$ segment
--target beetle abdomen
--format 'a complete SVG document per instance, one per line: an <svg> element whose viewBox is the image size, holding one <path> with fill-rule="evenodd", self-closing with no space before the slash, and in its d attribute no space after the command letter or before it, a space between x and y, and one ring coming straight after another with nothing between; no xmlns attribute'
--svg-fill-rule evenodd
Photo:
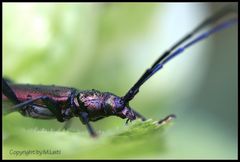
<svg viewBox="0 0 240 162"><path fill-rule="evenodd" d="M71 94L73 90L72 88L61 87L57 86L51 86L37 85L19 84L15 84L11 85L10 83L10 87L12 88L19 100L24 101L31 97L31 98L35 98L41 96L47 96L55 100L56 101L66 101Z"/></svg>

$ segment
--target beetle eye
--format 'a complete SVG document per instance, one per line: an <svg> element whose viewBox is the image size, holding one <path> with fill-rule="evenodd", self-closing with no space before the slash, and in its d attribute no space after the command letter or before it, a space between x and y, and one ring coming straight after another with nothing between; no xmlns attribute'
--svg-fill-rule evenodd
<svg viewBox="0 0 240 162"><path fill-rule="evenodd" d="M123 110L124 106L123 102L120 98L120 101L119 99L115 99L116 107L117 112L119 112Z"/></svg>
<svg viewBox="0 0 240 162"><path fill-rule="evenodd" d="M122 107L124 104L123 100L121 99L119 102L119 103Z"/></svg>

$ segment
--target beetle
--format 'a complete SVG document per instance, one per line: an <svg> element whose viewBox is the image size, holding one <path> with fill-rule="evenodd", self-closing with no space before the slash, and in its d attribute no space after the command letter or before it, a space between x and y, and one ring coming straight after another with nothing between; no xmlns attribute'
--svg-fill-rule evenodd
<svg viewBox="0 0 240 162"><path fill-rule="evenodd" d="M145 122L146 118L130 106L129 102L134 99L141 86L167 63L176 56L180 54L189 47L205 39L209 36L238 23L238 18L234 17L221 22L218 22L228 15L237 12L237 9L231 6L227 6L214 14L201 23L188 34L170 48L158 58L150 68L146 70L144 74L139 79L129 90L125 95L121 97L109 92L101 92L94 89L81 91L74 88L57 86L38 85L20 84L16 84L6 79L2 78L2 97L3 101L10 101L14 106L7 108L7 113L18 111L24 116L40 119L56 119L60 122L64 122L74 117L78 117L84 125L86 125L87 129L92 137L97 137L96 133L90 124L90 122L94 122L109 116L116 116L126 120L127 123L138 118ZM158 122L159 125L169 121L175 117L175 115L171 114ZM214 27L196 36L194 36L208 26L217 23Z"/></svg>

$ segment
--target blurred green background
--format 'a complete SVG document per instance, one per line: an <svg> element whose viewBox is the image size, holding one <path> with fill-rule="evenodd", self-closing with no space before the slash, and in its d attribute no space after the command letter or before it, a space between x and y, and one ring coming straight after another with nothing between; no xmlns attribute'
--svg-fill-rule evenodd
<svg viewBox="0 0 240 162"><path fill-rule="evenodd" d="M159 56L163 52L216 10L231 3L87 3L3 3L3 76L8 77L18 83L43 84L50 85L54 84L82 89L96 89L102 91L108 91L120 96L124 95L129 88L133 85L142 74ZM147 117L158 120L169 114L173 113L177 115L174 125L167 130L165 141L168 150L162 152L152 148L151 143L147 146L152 153L146 155L140 151L133 156L123 151L119 155L115 152L114 156L108 148L101 148L108 153L103 158L113 157L120 158L147 158L188 159L209 158L220 159L224 158L237 159L237 104L237 68L238 64L237 59L238 47L237 34L237 25L223 31L192 47L183 54L173 60L142 86L139 93L130 105ZM20 129L45 129L58 130L63 124L53 120L36 120L24 117L17 113L13 113L3 118L3 141L10 138L11 131L16 132ZM124 121L115 117L109 117L93 124L95 129L102 132L112 130L117 127L124 127ZM70 131L80 130L86 133L86 129L76 117ZM154 145L162 145L157 140ZM19 137L14 135L15 141ZM36 146L42 142L35 142ZM75 158L82 158L80 154ZM3 147L12 147L7 144ZM29 138L34 139L34 135ZM142 148L132 148L138 150Z"/></svg>

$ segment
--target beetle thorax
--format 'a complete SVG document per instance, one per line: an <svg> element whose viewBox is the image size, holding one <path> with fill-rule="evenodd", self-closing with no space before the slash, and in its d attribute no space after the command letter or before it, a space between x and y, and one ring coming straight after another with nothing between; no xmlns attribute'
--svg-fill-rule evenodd
<svg viewBox="0 0 240 162"><path fill-rule="evenodd" d="M86 111L90 112L94 111L99 110L101 109L104 101L104 97L103 93L100 92L95 90L91 90L93 91L84 91L78 94L77 98L79 107L80 109L80 111Z"/></svg>
<svg viewBox="0 0 240 162"><path fill-rule="evenodd" d="M77 102L76 106L79 107L79 111L81 112L82 111L87 112L89 116L89 120L93 121L106 117L113 115L123 118L129 118L133 119L135 118L133 113L131 109L130 108L125 106L121 97L119 97L111 93L107 92L101 92L94 90L90 90L92 91L83 91L81 92L76 96L75 103Z"/></svg>

